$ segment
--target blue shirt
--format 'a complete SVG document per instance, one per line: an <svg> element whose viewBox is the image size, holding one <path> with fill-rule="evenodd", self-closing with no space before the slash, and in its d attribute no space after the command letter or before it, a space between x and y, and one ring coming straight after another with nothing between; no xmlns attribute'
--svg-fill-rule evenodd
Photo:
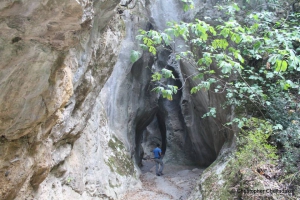
<svg viewBox="0 0 300 200"><path fill-rule="evenodd" d="M160 158L161 150L159 147L156 147L153 151L155 159L156 158Z"/></svg>

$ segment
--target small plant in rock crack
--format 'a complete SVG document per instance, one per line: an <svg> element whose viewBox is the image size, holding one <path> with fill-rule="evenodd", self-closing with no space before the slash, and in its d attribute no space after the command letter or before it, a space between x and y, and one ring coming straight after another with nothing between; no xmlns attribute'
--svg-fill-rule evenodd
<svg viewBox="0 0 300 200"><path fill-rule="evenodd" d="M71 183L72 179L73 178L69 177L66 179L66 183L69 184Z"/></svg>

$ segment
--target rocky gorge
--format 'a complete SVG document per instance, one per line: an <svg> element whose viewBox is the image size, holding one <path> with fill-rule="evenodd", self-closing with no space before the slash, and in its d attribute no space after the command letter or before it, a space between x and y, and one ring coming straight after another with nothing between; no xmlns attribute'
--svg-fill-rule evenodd
<svg viewBox="0 0 300 200"><path fill-rule="evenodd" d="M150 150L159 142L165 155L164 161L172 165L185 165L203 168L209 166L219 157L235 146L234 133L220 126L233 117L233 110L227 109L218 114L217 118L201 118L211 107L219 107L226 97L203 91L191 95L190 90L198 81L186 78L197 72L184 62L178 62L169 50L159 49L157 57L142 51L136 38L139 29L164 30L168 21L189 21L206 16L219 17L215 7L217 0L203 0L195 1L195 9L187 12L183 12L181 0L101 0L97 1L85 0L2 0L0 4L0 162L0 199L6 200L13 199L122 199L126 192L138 188L142 188L140 177L143 157L151 156ZM152 72L166 67L174 72L176 79L165 81L181 88L171 101L164 99L152 90L155 86L151 79ZM142 53L139 59L133 64L130 59L132 49ZM196 191L190 199L202 198ZM224 169L220 164L220 168L212 170L219 171Z"/></svg>

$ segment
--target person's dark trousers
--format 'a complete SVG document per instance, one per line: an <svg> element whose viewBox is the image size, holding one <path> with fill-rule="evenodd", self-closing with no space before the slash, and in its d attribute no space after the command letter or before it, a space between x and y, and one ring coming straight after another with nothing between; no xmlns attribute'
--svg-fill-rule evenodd
<svg viewBox="0 0 300 200"><path fill-rule="evenodd" d="M161 158L155 158L156 170L156 174L159 175L157 174L162 174L163 168L164 168L164 164Z"/></svg>

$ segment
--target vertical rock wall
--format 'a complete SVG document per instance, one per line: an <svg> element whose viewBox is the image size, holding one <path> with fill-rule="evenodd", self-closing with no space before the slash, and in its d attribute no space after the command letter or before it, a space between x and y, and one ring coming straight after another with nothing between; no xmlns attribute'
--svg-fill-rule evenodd
<svg viewBox="0 0 300 200"><path fill-rule="evenodd" d="M40 184L47 178L54 174L60 178L60 182L64 182L64 178L69 176L68 168L59 167L70 154L75 142L89 122L92 112L95 108L98 94L110 74L117 59L120 43L125 34L125 28L124 24L115 13L114 9L120 1L101 1L97 2L72 0L14 1L5 0L0 2L0 56L1 60L0 85L0 133L1 137L0 152L0 199L28 198L45 199L49 197L38 197L43 188ZM103 116L93 125L98 127L99 122L105 123L105 115L97 110L97 114ZM46 190L50 191L57 185L53 185ZM52 194L58 198L60 194Z"/></svg>
<svg viewBox="0 0 300 200"><path fill-rule="evenodd" d="M212 119L205 120L201 118L209 106L218 106L223 99L204 92L193 96L189 95L190 88L197 82L185 81L185 77L195 72L183 63L174 63L168 53L162 52L156 57L141 51L135 38L139 29L153 28L160 31L166 28L166 21L191 21L200 9L207 13L216 2L210 1L196 1L196 9L188 13L183 13L181 3L176 0L131 1L105 0L98 1L80 0L29 0L5 0L0 3L0 159L0 199L118 199L122 193L131 188L141 186L138 179L139 171L138 167L143 151L141 144L145 130L156 130L147 126L156 119L166 124L165 136L166 160L173 162L185 162L196 163L203 166L209 165L217 156L225 140L217 124L226 120L229 115L224 112L217 121ZM154 86L151 80L151 71L160 69L166 65L176 72L184 89L170 103L151 91ZM130 50L138 50L143 54L135 64L130 62Z"/></svg>

